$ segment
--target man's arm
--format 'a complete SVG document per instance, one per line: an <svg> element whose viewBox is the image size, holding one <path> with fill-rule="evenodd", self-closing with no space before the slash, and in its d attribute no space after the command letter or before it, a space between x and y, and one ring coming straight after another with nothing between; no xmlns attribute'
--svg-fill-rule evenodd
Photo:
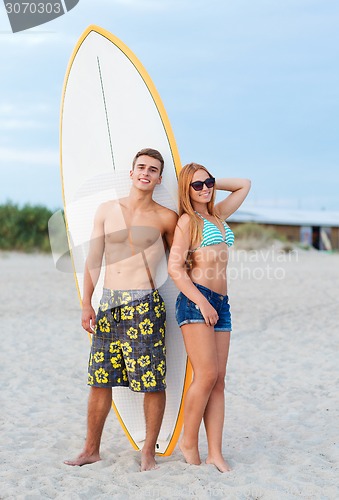
<svg viewBox="0 0 339 500"><path fill-rule="evenodd" d="M88 255L85 263L83 291L82 310L82 326L87 332L92 333L95 323L96 314L92 306L92 296L100 275L104 250L105 241L104 228L104 207L101 205L98 209L94 219L93 229L91 236Z"/></svg>
<svg viewBox="0 0 339 500"><path fill-rule="evenodd" d="M176 226L178 219L178 215L173 211L168 209L165 215L166 219L164 238L168 249L170 249L172 245Z"/></svg>

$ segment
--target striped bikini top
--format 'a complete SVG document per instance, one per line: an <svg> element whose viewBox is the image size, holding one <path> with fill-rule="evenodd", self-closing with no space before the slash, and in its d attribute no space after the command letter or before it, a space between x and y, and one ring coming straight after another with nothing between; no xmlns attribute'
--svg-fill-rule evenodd
<svg viewBox="0 0 339 500"><path fill-rule="evenodd" d="M195 249L190 251L190 253L194 253L197 249L221 243L226 243L228 247L232 246L234 242L234 234L224 220L223 225L225 232L225 237L222 233L218 227L213 223L207 219L197 212L195 212L203 221L203 229L202 236L203 236L201 244Z"/></svg>

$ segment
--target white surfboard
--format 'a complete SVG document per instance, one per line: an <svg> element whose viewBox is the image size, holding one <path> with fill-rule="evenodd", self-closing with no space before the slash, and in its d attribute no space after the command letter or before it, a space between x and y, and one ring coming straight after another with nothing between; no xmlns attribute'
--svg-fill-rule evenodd
<svg viewBox="0 0 339 500"><path fill-rule="evenodd" d="M61 173L66 224L76 283L80 300L82 293L84 264L96 209L102 202L127 196L131 185L129 174L132 160L136 152L146 147L157 149L162 153L165 162L162 183L156 187L154 198L157 202L174 210L177 206L177 175L181 167L178 152L170 124L162 102L148 74L138 59L119 39L100 27L90 25L81 36L71 57L65 78L61 109ZM156 277L156 283L166 303L167 315L166 347L167 351L167 397L165 413L156 448L157 454L171 455L181 431L183 417L183 398L192 378L192 371L188 362L180 330L177 325L174 312L175 301L178 291L167 273L166 257L164 255ZM143 394L134 393L128 388L113 388L113 407L126 434L135 449L141 449L145 438L145 426L143 406ZM102 272L93 297L93 307L97 308L102 293L103 277Z"/></svg>

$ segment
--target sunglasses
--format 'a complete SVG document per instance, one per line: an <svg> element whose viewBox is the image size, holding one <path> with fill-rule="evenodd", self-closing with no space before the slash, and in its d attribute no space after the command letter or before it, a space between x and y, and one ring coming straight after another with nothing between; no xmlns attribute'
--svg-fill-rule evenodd
<svg viewBox="0 0 339 500"><path fill-rule="evenodd" d="M196 181L191 183L190 186L196 191L200 191L203 189L204 183L208 189L212 188L215 184L215 178L211 177L209 178L208 178L204 181Z"/></svg>

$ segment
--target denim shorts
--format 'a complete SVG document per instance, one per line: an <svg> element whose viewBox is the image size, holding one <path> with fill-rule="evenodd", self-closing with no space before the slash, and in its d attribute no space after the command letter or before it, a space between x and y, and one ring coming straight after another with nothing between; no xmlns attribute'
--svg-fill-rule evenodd
<svg viewBox="0 0 339 500"><path fill-rule="evenodd" d="M228 302L228 296L219 294L199 284L194 283L194 284L202 294L206 297L209 302L216 310L219 317L218 321L214 327L214 331L231 331L232 329L230 306ZM206 323L200 311L199 307L181 292L180 292L176 301L176 319L180 327L185 324L200 323Z"/></svg>

